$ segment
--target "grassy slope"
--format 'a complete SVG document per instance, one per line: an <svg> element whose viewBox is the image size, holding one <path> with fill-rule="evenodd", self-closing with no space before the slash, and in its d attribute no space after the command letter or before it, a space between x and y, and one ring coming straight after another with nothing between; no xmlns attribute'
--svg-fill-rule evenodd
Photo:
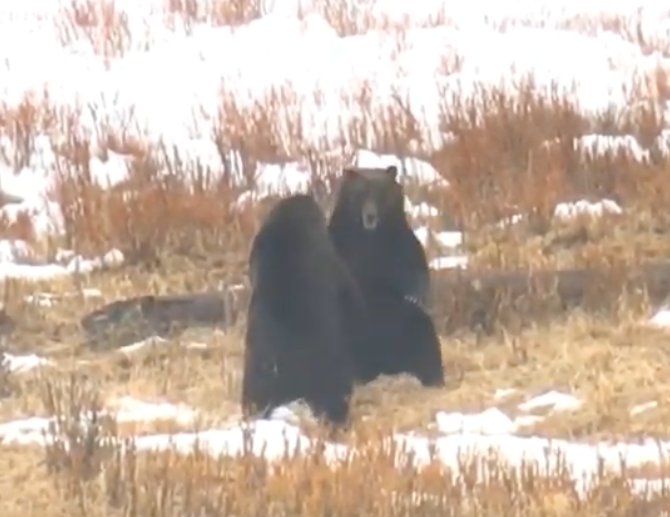
<svg viewBox="0 0 670 517"><path fill-rule="evenodd" d="M579 410L550 417L525 432L585 439L669 435L666 396L670 390L669 334L642 324L647 310L643 293L622 297L616 281L598 286L612 304L605 316L576 312L521 326L512 310L492 335L478 338L466 330L443 339L445 367L451 375L448 390L422 390L406 379L385 379L358 391L355 403L356 426L343 440L366 444L370 450L348 468L330 473L316 457L287 461L271 472L260 460L212 461L197 455L185 458L156 454L121 460L103 450L86 451L87 468L70 453L70 467L49 474L41 451L3 447L0 458L0 509L4 515L102 515L217 515L346 516L354 514L393 516L408 515L525 516L657 515L668 499L646 502L632 496L620 480L602 479L599 488L579 503L561 471L554 480L541 479L529 469L520 484L511 481L509 471L499 470L488 483L458 489L437 466L418 475L393 468L387 455L378 452L379 439L395 428L430 432L435 410L479 410L496 404L513 416L516 402L550 388L572 392L586 402ZM70 292L82 286L99 288L107 301L129 295L199 290L242 277L246 252L263 208L231 209L237 192L223 181L199 179L195 190L178 181L159 181L143 146L121 134L109 136L110 149L126 155L133 164L129 181L107 193L88 182L88 154L72 141L60 151L66 163L53 194L66 215L66 236L37 242L26 219L2 225L4 235L31 239L46 257L60 244L91 256L117 246L130 258L131 265L85 278L69 279L38 286L9 281L4 285L7 310L21 321L9 350L39 353L57 360L57 367L37 378L31 375L9 378L10 395L0 403L1 419L66 410L48 404L48 389L56 389L56 399L66 407L94 392L105 398L124 395L186 403L203 409L205 422L219 422L237 413L242 326L223 336L209 331L190 331L182 339L207 342L209 350L186 352L176 346L129 361L114 352L94 353L82 347L76 320L101 302L73 298L40 309L23 303L23 296L37 291ZM422 154L453 185L451 190L407 186L409 194L441 208L443 218L429 223L437 229L452 223L467 229L466 246L476 268L600 267L616 273L649 260L670 257L668 208L670 162L656 155L650 164L639 164L622 153L586 157L573 150L571 138L598 131L635 135L648 142L666 126L656 107L666 99L660 75L654 99L635 91L643 106L614 127L610 119L586 120L563 99L540 103L529 85L518 108L506 96L483 93L488 113L477 128L455 115L443 113L444 127L457 135L453 143ZM282 156L268 120L279 116L279 106L266 106L255 128L241 120L216 134L217 141L247 141L246 166ZM577 221L565 226L551 223L549 215L558 201L584 196L614 196L625 208L626 214L598 222ZM407 153L415 125L401 105L394 121L375 129L380 152ZM518 212L528 214L530 222L508 230L492 229L493 222ZM408 502L415 491L449 496L415 506ZM1 116L34 131L38 129L19 110ZM657 399L659 406L631 419L630 408ZM511 398L496 403L492 392L510 386L520 391ZM637 476L661 476L665 468L651 467ZM83 393L67 389L71 369L79 373L74 386ZM536 304L547 294L539 293L525 303ZM542 142L556 138L560 144L547 148ZM466 481L472 481L476 467L467 469ZM175 429L176 424L163 422L160 430ZM120 428L112 432L124 435L134 430ZM181 178L193 171L177 169ZM502 315L509 304L501 299ZM429 245L433 257L440 251Z"/></svg>

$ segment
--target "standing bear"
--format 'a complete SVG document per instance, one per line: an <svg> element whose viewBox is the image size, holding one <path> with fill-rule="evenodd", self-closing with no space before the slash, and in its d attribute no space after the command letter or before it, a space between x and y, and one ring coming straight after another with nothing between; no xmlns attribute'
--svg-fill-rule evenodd
<svg viewBox="0 0 670 517"><path fill-rule="evenodd" d="M329 238L326 218L313 198L302 193L282 199L269 211L252 243L249 261L251 292L248 310L242 390L242 407L245 415L259 414L266 415L280 405L302 398L318 418L323 418L333 425L343 425L348 421L350 399L355 378L350 352L364 341L363 306L355 282L340 259Z"/></svg>
<svg viewBox="0 0 670 517"><path fill-rule="evenodd" d="M430 277L428 263L424 249L407 220L404 208L404 191L402 185L397 181L398 167L392 166L386 168L344 168L335 204L329 222L329 233L332 241L339 254L347 264L364 292L386 293L390 295L409 298L419 302L423 305L427 303L430 289Z"/></svg>
<svg viewBox="0 0 670 517"><path fill-rule="evenodd" d="M444 386L444 376L440 344L432 319L422 306L427 303L430 287L429 270L425 252L407 220L404 208L404 191L397 179L397 168L392 166L387 168L349 168L344 170L328 229L331 240L340 256L349 268L363 294L366 305L370 339L352 350L358 381L369 382L381 374L410 373L426 386Z"/></svg>
<svg viewBox="0 0 670 517"><path fill-rule="evenodd" d="M366 296L369 339L361 345L351 349L355 364L357 381L363 383L370 382L382 374L391 375L406 373L418 379L423 386L437 387L444 386L444 372L440 344L433 322L430 316L423 308L413 301L401 298L392 298L385 296L374 297Z"/></svg>

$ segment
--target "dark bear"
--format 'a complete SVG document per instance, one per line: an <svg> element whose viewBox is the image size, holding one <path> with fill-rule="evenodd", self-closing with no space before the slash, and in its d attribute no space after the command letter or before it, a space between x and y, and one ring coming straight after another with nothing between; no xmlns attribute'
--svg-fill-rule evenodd
<svg viewBox="0 0 670 517"><path fill-rule="evenodd" d="M360 347L355 338L363 339L362 307L355 283L330 241L325 217L315 200L308 195L298 194L280 200L268 214L253 241L249 260L251 292L246 330L242 406L245 414L267 414L280 405L301 398L308 404L316 416L338 426L347 423L355 373L350 351Z"/></svg>
<svg viewBox="0 0 670 517"><path fill-rule="evenodd" d="M430 287L430 275L425 251L406 218L404 207L404 189L397 180L397 167L391 166L387 168L348 168L343 170L339 190L329 223L329 234L336 249L349 268L364 293L381 293L413 299L423 305L427 304Z"/></svg>
<svg viewBox="0 0 670 517"><path fill-rule="evenodd" d="M404 209L404 190L397 180L397 168L392 166L387 168L354 168L344 169L338 194L328 227L331 239L340 256L349 268L363 294L368 324L368 339L352 351L357 370L357 380L366 383L383 374L408 373L414 375L426 386L444 386L444 379L439 340L431 317L421 306L427 303L430 286L429 269L424 249L408 223Z"/></svg>
<svg viewBox="0 0 670 517"><path fill-rule="evenodd" d="M369 334L366 344L357 348L352 351L356 368L357 381L364 383L370 382L382 374L391 375L406 373L415 376L423 386L437 387L445 385L441 349L440 344L433 321L428 313L416 303L407 299L382 296L376 299L368 299L366 316L369 323Z"/></svg>

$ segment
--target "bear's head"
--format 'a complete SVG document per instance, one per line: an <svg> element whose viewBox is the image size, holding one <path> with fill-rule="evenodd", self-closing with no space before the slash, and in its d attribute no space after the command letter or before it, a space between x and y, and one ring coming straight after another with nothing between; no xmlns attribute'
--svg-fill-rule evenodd
<svg viewBox="0 0 670 517"><path fill-rule="evenodd" d="M402 186L397 180L398 170L396 166L390 166L386 168L363 168L355 167L343 169L341 183L334 212L345 215L349 218L354 217L361 224L362 228L368 231L375 231L380 224L393 221L405 217L404 210L404 191Z"/></svg>

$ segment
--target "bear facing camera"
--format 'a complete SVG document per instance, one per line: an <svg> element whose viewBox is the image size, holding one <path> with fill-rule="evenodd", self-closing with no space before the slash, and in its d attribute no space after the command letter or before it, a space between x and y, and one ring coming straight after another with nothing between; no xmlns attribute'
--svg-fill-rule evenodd
<svg viewBox="0 0 670 517"><path fill-rule="evenodd" d="M397 168L393 166L385 168L349 168L343 170L335 205L329 221L329 234L336 249L352 273L362 293L366 306L370 340L353 350L357 381L366 383L383 374L390 375L405 373L413 375L425 386L444 386L444 376L440 344L432 318L425 310L430 288L428 263L423 247L408 222L404 209L404 191L397 179Z"/></svg>
<svg viewBox="0 0 670 517"><path fill-rule="evenodd" d="M367 168L353 167L344 169L328 227L332 242L340 255L352 272L364 293L406 298L416 301L425 306L428 302L430 279L428 263L424 248L409 224L404 207L404 189L398 181L398 170L395 165L384 168Z"/></svg>

